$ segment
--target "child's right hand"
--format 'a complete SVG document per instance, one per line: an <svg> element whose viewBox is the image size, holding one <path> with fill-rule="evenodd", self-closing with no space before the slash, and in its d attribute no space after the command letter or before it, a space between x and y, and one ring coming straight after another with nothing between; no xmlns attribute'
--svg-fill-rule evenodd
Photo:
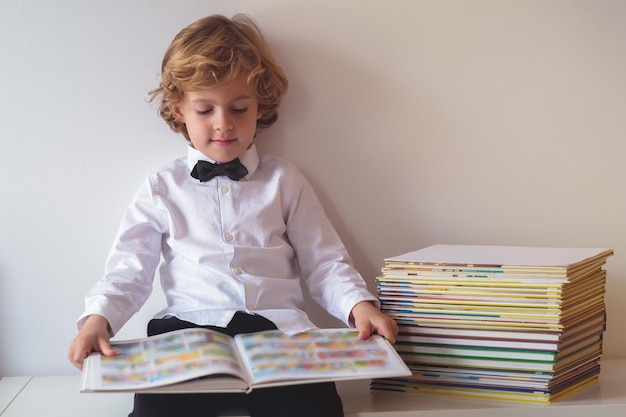
<svg viewBox="0 0 626 417"><path fill-rule="evenodd" d="M68 355L70 362L80 370L82 370L84 359L93 351L99 351L105 356L114 356L115 352L110 345L109 324L107 320L103 316L97 315L90 315L87 319L77 335L70 344Z"/></svg>

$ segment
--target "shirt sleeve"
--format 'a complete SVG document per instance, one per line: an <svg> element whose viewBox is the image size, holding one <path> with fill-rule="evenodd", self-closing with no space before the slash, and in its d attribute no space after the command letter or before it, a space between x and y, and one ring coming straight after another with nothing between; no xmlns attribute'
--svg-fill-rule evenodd
<svg viewBox="0 0 626 417"><path fill-rule="evenodd" d="M96 314L104 316L108 320L113 336L141 307L151 295L154 273L160 261L161 241L164 230L157 207L157 201L153 194L154 176L147 179L135 195L125 212L106 262L104 275L85 296L85 310L79 319L77 325L80 329L89 315Z"/></svg>
<svg viewBox="0 0 626 417"><path fill-rule="evenodd" d="M379 300L368 290L365 282L353 265L352 260L338 234L332 225L312 187L303 174L296 169L295 173L290 175L292 190L284 195L290 196L290 201L285 203L288 208L287 215L287 234L296 254L300 271L312 298L329 313L351 327L355 324L349 319L352 308L361 301L371 301L379 308Z"/></svg>

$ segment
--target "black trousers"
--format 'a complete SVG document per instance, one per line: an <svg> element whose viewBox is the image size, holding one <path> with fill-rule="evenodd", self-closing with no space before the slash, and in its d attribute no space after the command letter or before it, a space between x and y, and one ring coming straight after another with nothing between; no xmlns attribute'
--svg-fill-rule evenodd
<svg viewBox="0 0 626 417"><path fill-rule="evenodd" d="M217 417L235 409L246 409L251 417L343 417L343 406L334 383L317 383L280 387L256 389L248 394L238 393L216 394L135 394L134 408L128 417L197 417ZM205 327L232 336L237 334L276 329L272 322L260 316L239 312L233 318L226 328L211 326L198 326L192 323L173 318L151 320L148 325L148 336L185 328Z"/></svg>

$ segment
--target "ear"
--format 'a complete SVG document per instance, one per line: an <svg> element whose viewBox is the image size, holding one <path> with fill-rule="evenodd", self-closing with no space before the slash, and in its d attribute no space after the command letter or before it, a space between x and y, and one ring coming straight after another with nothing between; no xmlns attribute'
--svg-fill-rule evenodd
<svg viewBox="0 0 626 417"><path fill-rule="evenodd" d="M177 122L184 124L185 122L185 118L181 108L180 103L175 103L170 106L170 108L172 115Z"/></svg>

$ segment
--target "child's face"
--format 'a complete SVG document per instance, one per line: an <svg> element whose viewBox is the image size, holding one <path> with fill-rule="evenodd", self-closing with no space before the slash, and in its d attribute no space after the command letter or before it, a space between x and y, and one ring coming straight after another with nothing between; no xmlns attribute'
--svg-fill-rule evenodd
<svg viewBox="0 0 626 417"><path fill-rule="evenodd" d="M262 116L258 109L258 101L255 93L247 85L244 77L240 76L228 82L214 87L198 90L189 91L185 90L183 99L178 105L172 106L172 111L177 121L186 125L187 131L192 144L196 149L217 162L223 163L231 161L241 156L252 143L256 130L256 121Z"/></svg>

